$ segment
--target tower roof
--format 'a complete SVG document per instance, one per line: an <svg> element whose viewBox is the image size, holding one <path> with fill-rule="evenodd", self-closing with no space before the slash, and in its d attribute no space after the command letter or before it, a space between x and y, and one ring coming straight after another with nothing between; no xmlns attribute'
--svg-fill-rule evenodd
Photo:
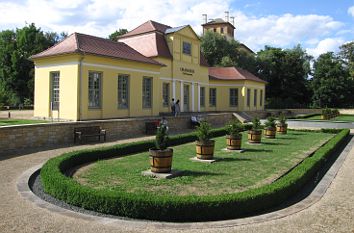
<svg viewBox="0 0 354 233"><path fill-rule="evenodd" d="M234 30L235 28L235 26L229 22L227 22L220 18L215 18L217 19L214 19L204 24L202 24L203 28L204 26L213 25L222 25L222 24L231 26Z"/></svg>

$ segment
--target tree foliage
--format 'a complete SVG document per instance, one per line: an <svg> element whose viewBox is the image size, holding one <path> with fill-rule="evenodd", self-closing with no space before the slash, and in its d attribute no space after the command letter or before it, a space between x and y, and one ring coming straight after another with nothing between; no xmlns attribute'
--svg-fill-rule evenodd
<svg viewBox="0 0 354 233"><path fill-rule="evenodd" d="M33 23L21 28L16 29L16 31L6 30L0 32L0 102L4 104L16 105L23 102L25 98L33 100L34 82L34 64L29 58L30 56L40 52L48 48L67 36L66 32L59 35L54 32L49 32L45 33L39 28L37 28Z"/></svg>
<svg viewBox="0 0 354 233"><path fill-rule="evenodd" d="M299 45L291 49L285 49L270 47L266 46L264 50L259 51L257 54L257 68L258 76L268 82L266 89L268 103L268 107L275 108L303 107L309 104L311 91L309 87L308 75L310 74L310 62L312 58Z"/></svg>
<svg viewBox="0 0 354 233"><path fill-rule="evenodd" d="M127 29L121 29L117 30L108 36L108 40L109 39L113 41L117 41L117 38L122 35L126 34L128 31Z"/></svg>
<svg viewBox="0 0 354 233"><path fill-rule="evenodd" d="M314 64L314 71L312 83L313 97L312 97L314 106L319 107L344 107L352 105L353 100L354 88L353 81L349 75L349 71L348 67L344 64L345 62L332 52L330 52L320 55Z"/></svg>
<svg viewBox="0 0 354 233"><path fill-rule="evenodd" d="M254 54L250 54L243 50L241 44L234 40L229 40L225 37L217 33L211 31L207 31L201 38L201 49L205 58L210 66L221 66L225 67L236 66L247 70L254 73L256 71L255 66L255 58Z"/></svg>

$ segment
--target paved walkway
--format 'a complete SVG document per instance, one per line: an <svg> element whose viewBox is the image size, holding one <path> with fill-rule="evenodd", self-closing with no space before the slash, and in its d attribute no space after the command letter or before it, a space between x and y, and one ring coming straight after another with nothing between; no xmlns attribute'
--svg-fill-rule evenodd
<svg viewBox="0 0 354 233"><path fill-rule="evenodd" d="M33 203L23 199L17 191L16 183L21 174L28 169L64 152L80 149L88 145L45 151L29 154L21 152L22 156L13 155L8 155L6 159L0 159L0 183L2 186L0 190L0 233L15 232L105 232L157 232L156 229L136 229L132 226L113 227L105 223L98 224L89 220L79 219L68 216L64 216L36 206ZM227 227L215 229L199 230L159 230L159 232L312 232L354 232L354 148L352 148L348 156L333 182L321 200L310 207L302 211L284 218L256 224L233 227ZM90 147L102 146L102 144L88 146ZM125 142L137 139L119 141Z"/></svg>

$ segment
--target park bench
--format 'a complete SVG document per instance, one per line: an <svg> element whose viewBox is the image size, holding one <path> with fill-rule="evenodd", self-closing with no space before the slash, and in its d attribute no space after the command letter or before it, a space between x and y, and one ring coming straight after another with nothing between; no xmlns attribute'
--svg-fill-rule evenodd
<svg viewBox="0 0 354 233"><path fill-rule="evenodd" d="M157 127L159 126L160 122L159 120L154 120L156 121L151 121L145 122L145 133L149 135L156 134Z"/></svg>
<svg viewBox="0 0 354 233"><path fill-rule="evenodd" d="M103 136L105 142L106 140L106 130L104 130L99 126L89 126L87 127L80 127L74 128L74 142L75 144L78 139L81 143L84 138L86 138L85 139L89 137L97 137L100 142L101 140L101 136Z"/></svg>

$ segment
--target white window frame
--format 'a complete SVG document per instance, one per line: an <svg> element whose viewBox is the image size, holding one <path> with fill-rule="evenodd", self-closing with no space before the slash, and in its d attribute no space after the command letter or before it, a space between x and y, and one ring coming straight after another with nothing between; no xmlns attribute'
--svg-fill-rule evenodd
<svg viewBox="0 0 354 233"><path fill-rule="evenodd" d="M130 80L130 76L127 74L119 74L118 76L117 91L118 91L117 95L117 99L118 109L128 109L129 107L129 100Z"/></svg>
<svg viewBox="0 0 354 233"><path fill-rule="evenodd" d="M88 84L88 107L91 109L97 109L101 108L102 98L102 81L103 73L98 71L89 71ZM98 88L96 85L98 83ZM93 98L94 98L94 100L90 99ZM93 79L95 80L92 81L92 78ZM92 83L94 81L95 83ZM98 82L96 82L97 81L98 79ZM93 84L93 88L92 85L92 84Z"/></svg>

